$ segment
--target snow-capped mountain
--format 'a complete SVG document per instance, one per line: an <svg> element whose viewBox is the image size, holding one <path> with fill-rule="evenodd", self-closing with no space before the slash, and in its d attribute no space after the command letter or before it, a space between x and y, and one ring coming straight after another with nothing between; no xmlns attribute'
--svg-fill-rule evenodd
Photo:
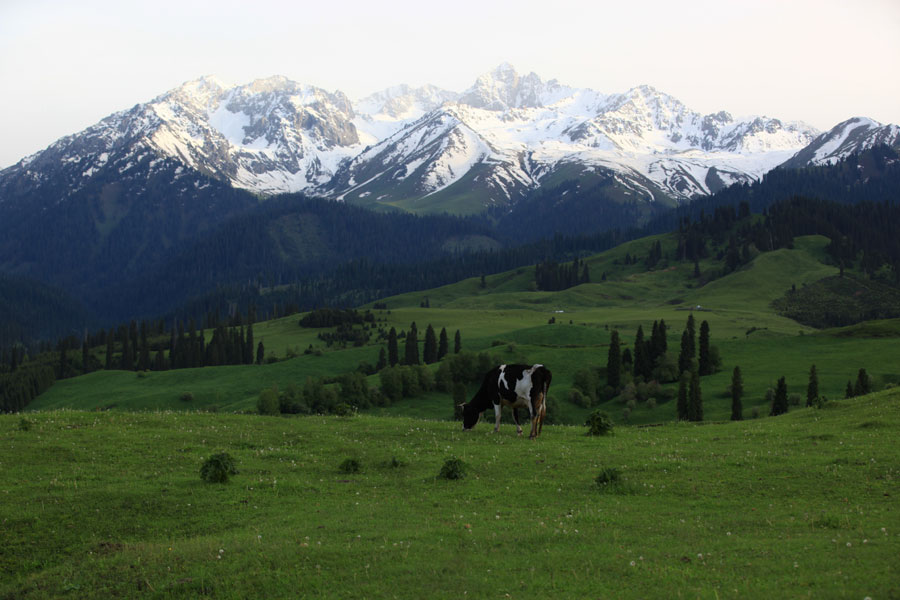
<svg viewBox="0 0 900 600"><path fill-rule="evenodd" d="M815 138L809 145L783 164L787 168L796 168L834 164L853 154L857 154L876 145L885 145L900 148L900 127L891 124L885 125L866 117L854 117L843 122Z"/></svg>
<svg viewBox="0 0 900 600"><path fill-rule="evenodd" d="M726 111L704 115L690 109L675 98L649 86L639 86L622 93L610 94L567 86L502 64L460 94L431 86L395 86L353 102L345 95L275 76L231 87L209 77L189 82L146 103L112 115L77 135L67 137L0 173L0 203L23 195L23 190L53 187L60 201L98 176L110 181L142 165L152 171L157 165L177 163L175 178L194 172L263 195L297 191L365 204L388 204L419 211L477 212L490 205L511 204L544 184L596 175L617 183L622 194L633 200L679 202L710 193L736 182L755 180L789 159L823 161L842 156L851 141L858 146L897 138L897 126L882 126L867 120L852 120L821 136L813 127L766 117L735 118ZM805 149L813 141L817 149Z"/></svg>

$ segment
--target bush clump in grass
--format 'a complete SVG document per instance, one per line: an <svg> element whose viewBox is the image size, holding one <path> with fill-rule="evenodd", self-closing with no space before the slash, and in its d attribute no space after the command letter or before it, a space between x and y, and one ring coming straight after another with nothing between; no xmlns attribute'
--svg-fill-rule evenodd
<svg viewBox="0 0 900 600"><path fill-rule="evenodd" d="M276 415L280 414L280 404L277 390L270 388L264 390L259 394L257 402L257 409L259 414L264 415Z"/></svg>
<svg viewBox="0 0 900 600"><path fill-rule="evenodd" d="M382 466L386 468L394 469L406 466L406 462L402 461L395 456L393 456L390 460L382 462Z"/></svg>
<svg viewBox="0 0 900 600"><path fill-rule="evenodd" d="M439 473L439 477L444 479L453 480L461 479L465 477L466 466L463 461L456 457L451 457L446 459Z"/></svg>
<svg viewBox="0 0 900 600"><path fill-rule="evenodd" d="M218 453L209 457L200 468L200 475L203 480L209 483L226 483L231 476L238 473L234 459L227 453Z"/></svg>
<svg viewBox="0 0 900 600"><path fill-rule="evenodd" d="M595 436L611 434L614 424L614 423L609 415L604 411L598 409L591 413L585 423L589 427L587 434Z"/></svg>
<svg viewBox="0 0 900 600"><path fill-rule="evenodd" d="M356 407L344 402L336 404L333 410L334 414L341 417L354 417L357 413L357 409Z"/></svg>
<svg viewBox="0 0 900 600"><path fill-rule="evenodd" d="M194 397L193 393L189 392L185 392L180 395L180 401L185 403L189 403L193 401Z"/></svg>
<svg viewBox="0 0 900 600"><path fill-rule="evenodd" d="M347 458L339 465L339 469L341 472L350 474L357 473L361 470L361 465L360 461L354 458Z"/></svg>
<svg viewBox="0 0 900 600"><path fill-rule="evenodd" d="M595 479L595 482L600 489L605 491L617 486L621 480L621 473L617 468L611 467L607 467L602 469Z"/></svg>
<svg viewBox="0 0 900 600"><path fill-rule="evenodd" d="M19 422L18 426L20 431L29 431L33 424L31 421L24 417L22 417Z"/></svg>

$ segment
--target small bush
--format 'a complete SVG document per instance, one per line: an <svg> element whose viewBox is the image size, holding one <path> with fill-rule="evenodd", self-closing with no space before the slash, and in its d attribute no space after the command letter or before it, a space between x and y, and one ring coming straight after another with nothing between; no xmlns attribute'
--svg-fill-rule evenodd
<svg viewBox="0 0 900 600"><path fill-rule="evenodd" d="M341 472L351 474L360 472L361 468L361 464L360 461L354 458L347 458L339 465L339 469Z"/></svg>
<svg viewBox="0 0 900 600"><path fill-rule="evenodd" d="M209 483L226 483L230 476L238 473L234 459L228 453L219 453L211 456L202 464L200 471L200 475L203 480Z"/></svg>
<svg viewBox="0 0 900 600"><path fill-rule="evenodd" d="M396 469L397 468L403 467L407 464L400 460L394 455L389 461L385 461L382 465L386 468Z"/></svg>
<svg viewBox="0 0 900 600"><path fill-rule="evenodd" d="M343 402L342 402L335 405L333 411L335 415L343 417L352 417L356 415L357 411L356 407L355 407Z"/></svg>
<svg viewBox="0 0 900 600"><path fill-rule="evenodd" d="M137 371L136 376L141 379L146 378L149 376L150 372L147 370L143 370L141 371Z"/></svg>
<svg viewBox="0 0 900 600"><path fill-rule="evenodd" d="M257 403L257 409L259 414L264 415L276 415L280 414L280 404L278 394L276 390L270 388L262 391L259 395Z"/></svg>
<svg viewBox="0 0 900 600"><path fill-rule="evenodd" d="M22 417L19 422L18 427L20 431L29 431L33 424L31 421L26 418Z"/></svg>
<svg viewBox="0 0 900 600"><path fill-rule="evenodd" d="M186 392L181 394L179 398L181 402L188 403L193 401L194 399L194 395L190 392Z"/></svg>
<svg viewBox="0 0 900 600"><path fill-rule="evenodd" d="M466 467L465 463L456 457L451 457L446 459L439 473L439 477L444 479L453 480L461 479L465 477L465 473Z"/></svg>
<svg viewBox="0 0 900 600"><path fill-rule="evenodd" d="M601 435L611 434L614 424L610 416L604 411L598 409L591 413L585 423L588 427L588 435L592 435L596 436Z"/></svg>
<svg viewBox="0 0 900 600"><path fill-rule="evenodd" d="M621 472L617 469L613 467L607 467L602 469L595 479L595 482L600 489L606 490L611 486L615 486L620 482L621 476Z"/></svg>

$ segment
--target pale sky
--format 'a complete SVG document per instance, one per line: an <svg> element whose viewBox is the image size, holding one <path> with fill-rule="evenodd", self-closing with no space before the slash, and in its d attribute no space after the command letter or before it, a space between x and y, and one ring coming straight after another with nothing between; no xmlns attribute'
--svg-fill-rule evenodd
<svg viewBox="0 0 900 600"><path fill-rule="evenodd" d="M429 83L462 92L481 74L506 61L521 73L536 72L541 78L607 93L623 92L636 85L649 84L704 114L725 109L736 116L757 115L804 121L824 131L852 116L867 116L884 123L900 123L900 0L715 0L539 0L457 0L437 3L426 0L205 1L195 0L132 2L128 0L0 0L0 169L62 137L80 131L112 113L146 101L199 76L212 75L236 84L276 74L358 98L392 85Z"/></svg>

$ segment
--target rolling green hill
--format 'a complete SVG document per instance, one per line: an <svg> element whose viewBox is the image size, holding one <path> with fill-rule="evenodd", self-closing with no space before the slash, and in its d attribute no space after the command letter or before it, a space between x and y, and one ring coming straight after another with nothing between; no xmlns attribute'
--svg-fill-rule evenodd
<svg viewBox="0 0 900 600"><path fill-rule="evenodd" d="M744 380L744 417L768 415L765 394L784 375L790 392L804 397L810 365L817 366L820 392L831 399L843 397L847 381L855 380L859 368L866 368L877 389L900 380L900 368L893 357L900 355L900 334L895 327L868 324L867 329L884 332L877 336L847 335L845 331L817 330L777 314L770 304L793 286L801 287L837 273L837 269L822 262L827 239L817 235L797 238L793 248L763 253L733 273L706 282L704 274L721 268L717 258L700 260L701 278L694 278L693 264L665 259L649 271L636 257L644 257L655 242L660 241L665 255L671 255L676 243L672 234L640 239L586 259L592 282L557 292L537 291L532 266L479 279L475 278L439 288L387 298L384 309L375 309L376 327L384 332L394 326L399 333L416 321L421 339L426 325L461 333L464 350L490 352L498 362L530 361L544 363L555 373L551 390L553 419L562 423L582 423L589 409L567 401L577 372L589 365L605 367L611 329L618 329L625 347L631 347L639 324L648 336L653 320L666 320L670 353L677 354L680 337L689 313L710 324L711 342L721 354L722 368L701 380L706 420L728 420L731 400L727 392L733 368L740 365ZM299 328L296 316L255 324L256 339L263 341L269 355L298 357L264 365L143 373L112 371L61 381L30 405L30 411L53 408L108 409L254 410L260 390L271 387L303 386L309 377L334 377L355 370L361 363L376 364L383 340L358 348L329 348L316 337L321 330ZM451 405L449 393L435 392L370 410L376 414L449 418ZM641 403L627 408L621 398L599 404L618 420L635 424L667 422L675 418L675 402ZM379 387L378 375L369 377L370 387ZM190 403L180 400L185 393L193 394Z"/></svg>

